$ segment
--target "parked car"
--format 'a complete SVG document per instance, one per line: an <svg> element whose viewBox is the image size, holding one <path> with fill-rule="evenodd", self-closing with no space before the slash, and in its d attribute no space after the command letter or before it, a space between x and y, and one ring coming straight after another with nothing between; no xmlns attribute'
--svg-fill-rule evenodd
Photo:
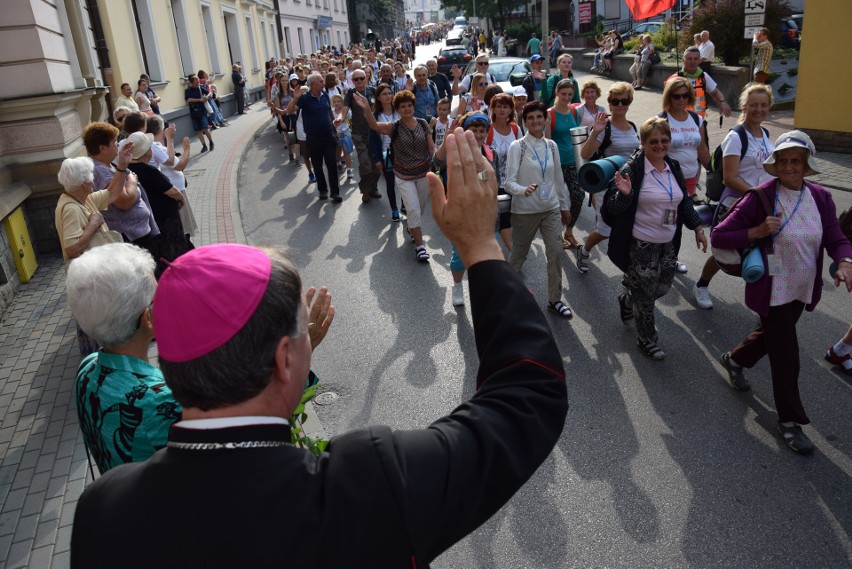
<svg viewBox="0 0 852 569"><path fill-rule="evenodd" d="M532 73L532 69L527 59L515 57L491 57L489 60L488 72L493 75L498 85L507 93L512 93L516 86L520 86L526 77ZM475 61L471 61L465 70L463 76L474 73L476 68Z"/></svg>
<svg viewBox="0 0 852 569"><path fill-rule="evenodd" d="M781 21L781 28L782 34L781 43L784 48L800 49L801 41L801 32L796 22L793 18L786 18Z"/></svg>
<svg viewBox="0 0 852 569"><path fill-rule="evenodd" d="M622 40L625 41L632 37L647 34L653 34L660 31L664 23L661 21L653 21L647 22L638 25L621 35Z"/></svg>
<svg viewBox="0 0 852 569"><path fill-rule="evenodd" d="M803 14L799 13L800 14L794 14L790 16L790 20L791 18L796 24L800 32L800 36L803 31Z"/></svg>
<svg viewBox="0 0 852 569"><path fill-rule="evenodd" d="M437 58L438 68L438 72L448 75L452 67L456 65L463 68L471 61L472 57L467 48L461 45L455 45L443 48L439 50Z"/></svg>

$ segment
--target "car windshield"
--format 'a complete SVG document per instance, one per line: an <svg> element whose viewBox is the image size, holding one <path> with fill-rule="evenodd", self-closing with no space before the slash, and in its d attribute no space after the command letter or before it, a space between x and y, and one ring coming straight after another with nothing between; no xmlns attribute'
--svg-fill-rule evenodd
<svg viewBox="0 0 852 569"><path fill-rule="evenodd" d="M491 62L488 70L495 78L496 82L505 82L509 80L509 76L513 73L521 73L527 71L527 63L524 61L499 61L497 62Z"/></svg>

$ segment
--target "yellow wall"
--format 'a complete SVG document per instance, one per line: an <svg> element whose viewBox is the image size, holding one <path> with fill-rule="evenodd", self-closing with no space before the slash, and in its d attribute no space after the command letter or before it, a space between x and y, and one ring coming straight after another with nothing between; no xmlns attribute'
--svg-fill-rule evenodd
<svg viewBox="0 0 852 569"><path fill-rule="evenodd" d="M806 0L803 40L800 56L794 127L841 132L852 132L852 113L848 112L849 94L852 89L852 76L837 58L843 58L845 48L842 39L847 37L849 24L852 19L852 1Z"/></svg>
<svg viewBox="0 0 852 569"><path fill-rule="evenodd" d="M137 80L143 71L142 58L130 2L118 2L111 0L98 0L112 68L113 99L120 94L120 84L127 82L135 89ZM150 3L163 77L155 77L152 72L153 87L162 100L160 104L161 111L165 113L185 105L184 90L187 86L185 81L180 59L174 55L178 52L178 47L174 24L168 0L151 0ZM258 87L264 85L264 65L267 49L263 44L263 34L260 28L260 14L255 5L248 6L241 2L235 4L225 3L231 8L236 7L236 18L239 29L243 71L248 79L249 87ZM200 69L211 70L211 63L207 48L207 39L199 0L183 0L186 24L192 51L193 73ZM232 64L228 52L226 31L220 1L214 0L209 3L216 42L211 48L217 50L221 75L215 77L218 94L223 95L233 92L233 84L230 77ZM255 44L253 48L260 71L252 73L252 58L249 49L245 18L245 13L251 13ZM158 84L158 79L168 81L167 85Z"/></svg>

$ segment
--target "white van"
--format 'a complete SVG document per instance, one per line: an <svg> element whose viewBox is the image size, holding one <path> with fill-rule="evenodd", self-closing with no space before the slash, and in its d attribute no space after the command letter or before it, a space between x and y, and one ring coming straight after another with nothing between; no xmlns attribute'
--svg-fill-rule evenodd
<svg viewBox="0 0 852 569"><path fill-rule="evenodd" d="M455 17L454 25L454 29L462 29L466 28L467 24L467 21L465 17L461 16L456 18Z"/></svg>

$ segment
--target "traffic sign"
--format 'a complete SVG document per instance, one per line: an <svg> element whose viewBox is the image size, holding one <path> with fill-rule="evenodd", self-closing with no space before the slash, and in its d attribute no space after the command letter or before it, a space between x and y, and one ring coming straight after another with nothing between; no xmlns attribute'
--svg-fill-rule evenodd
<svg viewBox="0 0 852 569"><path fill-rule="evenodd" d="M766 8L766 0L746 0L745 5L744 14L751 14L764 13Z"/></svg>
<svg viewBox="0 0 852 569"><path fill-rule="evenodd" d="M744 30L744 39L753 39L756 32L760 30L763 26L747 26Z"/></svg>
<svg viewBox="0 0 852 569"><path fill-rule="evenodd" d="M745 27L758 26L763 26L765 19L765 13L761 13L757 14L745 14Z"/></svg>

